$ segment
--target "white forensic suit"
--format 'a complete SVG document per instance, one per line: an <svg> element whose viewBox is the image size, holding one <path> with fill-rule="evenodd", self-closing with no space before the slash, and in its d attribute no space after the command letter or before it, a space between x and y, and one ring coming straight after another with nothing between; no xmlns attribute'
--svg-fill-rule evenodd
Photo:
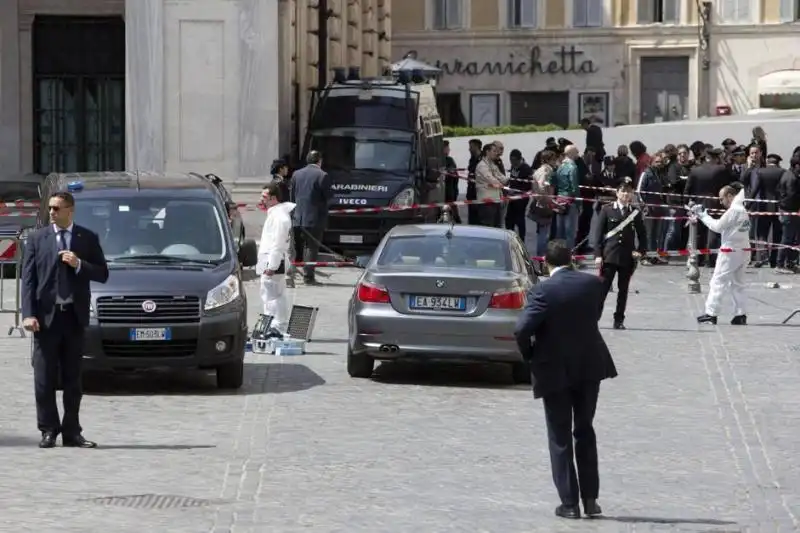
<svg viewBox="0 0 800 533"><path fill-rule="evenodd" d="M744 206L745 194L743 189L735 197L730 206L719 219L715 219L704 211L698 214L700 220L711 230L721 235L721 248L729 248L734 251L719 253L713 274L709 284L709 293L706 301L705 314L718 317L724 292L729 289L735 309L734 316L746 315L745 270L750 254L746 249L750 246L749 236L750 226L749 216Z"/></svg>
<svg viewBox="0 0 800 533"><path fill-rule="evenodd" d="M273 317L272 326L282 333L285 333L289 318L290 306L287 293L286 278L283 273L267 276L263 274L268 270L277 271L283 261L285 269L289 269L291 265L287 263L292 227L291 211L295 208L295 204L290 202L285 202L274 205L268 209L261 236L258 253L258 262L256 268L256 274L260 276L260 294L263 305L263 313Z"/></svg>

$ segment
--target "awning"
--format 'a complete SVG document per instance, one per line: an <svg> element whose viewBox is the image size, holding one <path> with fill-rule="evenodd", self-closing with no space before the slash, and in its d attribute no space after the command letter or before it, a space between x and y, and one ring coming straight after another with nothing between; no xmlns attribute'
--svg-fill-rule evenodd
<svg viewBox="0 0 800 533"><path fill-rule="evenodd" d="M800 94L800 70L784 70L770 73L759 78L758 83L758 95Z"/></svg>

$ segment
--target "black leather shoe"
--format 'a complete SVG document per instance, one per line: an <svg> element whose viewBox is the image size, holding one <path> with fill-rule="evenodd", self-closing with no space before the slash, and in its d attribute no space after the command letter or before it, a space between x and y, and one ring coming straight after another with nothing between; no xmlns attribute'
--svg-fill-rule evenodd
<svg viewBox="0 0 800 533"><path fill-rule="evenodd" d="M64 447L89 448L95 448L98 446L95 442L87 440L83 436L79 434L80 435L69 437L62 437L62 443Z"/></svg>
<svg viewBox="0 0 800 533"><path fill-rule="evenodd" d="M602 515L602 509L597 503L596 499L585 499L583 503L584 514L590 518Z"/></svg>
<svg viewBox="0 0 800 533"><path fill-rule="evenodd" d="M615 321L613 325L613 329L618 330L626 330L626 328L623 322L619 321Z"/></svg>
<svg viewBox="0 0 800 533"><path fill-rule="evenodd" d="M701 324L706 323L712 324L715 325L717 324L717 317L706 314L704 314L698 317L697 318L697 322Z"/></svg>
<svg viewBox="0 0 800 533"><path fill-rule="evenodd" d="M731 320L731 324L734 325L747 325L747 316L745 315L737 315Z"/></svg>
<svg viewBox="0 0 800 533"><path fill-rule="evenodd" d="M571 519L579 519L581 515L579 506L576 505L572 506L562 504L558 506L555 510L555 515L562 518Z"/></svg>
<svg viewBox="0 0 800 533"><path fill-rule="evenodd" d="M38 444L39 448L51 448L55 447L56 443L56 433L52 432L42 432L42 438Z"/></svg>

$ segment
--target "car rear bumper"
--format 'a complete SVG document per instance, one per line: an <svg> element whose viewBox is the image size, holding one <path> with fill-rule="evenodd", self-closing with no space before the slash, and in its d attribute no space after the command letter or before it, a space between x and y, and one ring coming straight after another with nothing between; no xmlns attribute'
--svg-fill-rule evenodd
<svg viewBox="0 0 800 533"><path fill-rule="evenodd" d="M516 322L513 314L500 314L493 316L488 313L481 316L468 318L420 315L410 316L386 310L378 316L371 314L362 314L355 317L355 330L350 333L351 350L355 353L366 354L380 360L407 359L516 362L522 361L513 332Z"/></svg>
<svg viewBox="0 0 800 533"><path fill-rule="evenodd" d="M129 331L142 324L110 323L99 323L93 318L85 333L84 368L88 370L122 370L164 368L212 368L243 359L247 334L247 324L240 309L230 312L203 316L199 323L185 324L165 324L151 327L170 327L172 335L171 341L129 341ZM225 342L225 348L221 352L216 346L219 341Z"/></svg>

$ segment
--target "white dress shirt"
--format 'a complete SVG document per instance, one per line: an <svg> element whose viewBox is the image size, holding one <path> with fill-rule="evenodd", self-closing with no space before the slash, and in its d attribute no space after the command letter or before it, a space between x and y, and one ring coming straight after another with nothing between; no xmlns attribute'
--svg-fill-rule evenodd
<svg viewBox="0 0 800 533"><path fill-rule="evenodd" d="M61 243L61 234L62 228L60 228L56 225L52 223L52 227L56 235L56 250L57 252L61 251L63 243L63 249L67 250L71 250L72 236L74 224L71 224L62 231L67 231L64 235L64 240L67 242ZM57 304L68 304L72 303L72 299L63 300L57 296L56 301ZM80 270L81 264L78 258L78 263L75 269L76 275Z"/></svg>

